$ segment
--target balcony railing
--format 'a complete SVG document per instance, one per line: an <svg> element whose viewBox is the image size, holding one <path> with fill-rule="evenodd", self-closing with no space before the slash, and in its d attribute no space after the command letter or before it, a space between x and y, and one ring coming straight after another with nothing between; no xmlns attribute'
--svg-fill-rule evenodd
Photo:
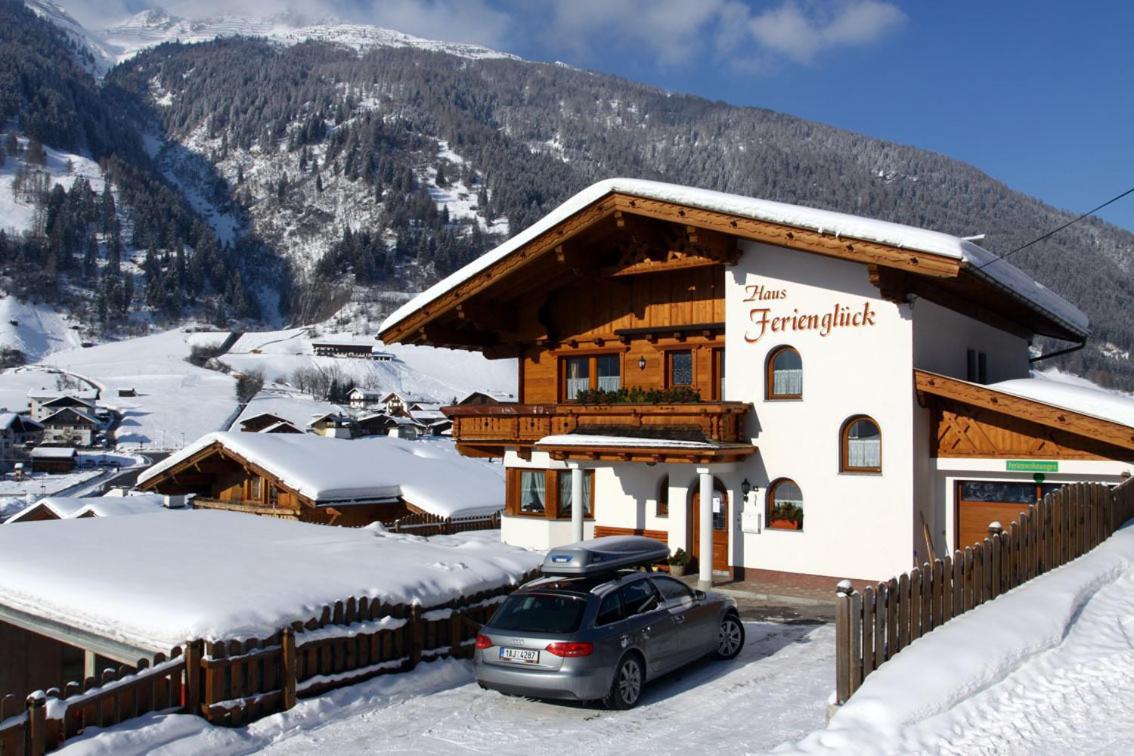
<svg viewBox="0 0 1134 756"><path fill-rule="evenodd" d="M752 406L742 402L698 402L675 404L619 404L597 405L555 404L508 404L446 407L442 411L453 420L453 436L459 445L484 448L530 447L544 437L574 433L696 440L728 444L749 443L744 431L744 417Z"/></svg>

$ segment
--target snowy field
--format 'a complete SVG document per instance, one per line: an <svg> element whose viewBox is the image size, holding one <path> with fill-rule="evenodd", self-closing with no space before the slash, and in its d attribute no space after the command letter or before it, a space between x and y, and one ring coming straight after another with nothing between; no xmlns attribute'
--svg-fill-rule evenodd
<svg viewBox="0 0 1134 756"><path fill-rule="evenodd" d="M77 348L81 343L80 331L70 326L74 324L48 305L25 302L13 296L0 297L0 347L18 350L23 353L25 360L33 362L55 351Z"/></svg>
<svg viewBox="0 0 1134 756"><path fill-rule="evenodd" d="M144 337L58 352L45 359L43 363L84 379L99 387L102 392L100 403L118 410L123 417L117 432L118 447L129 449L177 449L208 432L228 427L238 408L234 378L218 372L193 366L185 360L190 351L186 333L179 329ZM137 397L118 397L118 388L135 389ZM0 376L0 387L4 384L7 373Z"/></svg>
<svg viewBox="0 0 1134 756"><path fill-rule="evenodd" d="M181 715L153 715L69 742L60 754L245 754L249 753L288 754L320 752L338 754L524 754L562 752L598 755L733 753L765 751L822 726L833 677L833 627L827 626L748 622L748 645L734 662L703 660L647 686L638 709L618 713L588 706L530 701L477 688L469 661L446 660L423 664L411 673L387 676L300 702L296 708L237 729L213 728L198 718Z"/></svg>
<svg viewBox="0 0 1134 756"><path fill-rule="evenodd" d="M321 335L317 340L349 341L365 344L393 354L398 359L384 362L359 359L314 356L307 328L295 328L279 331L244 334L220 360L236 371L260 371L267 381L288 384L297 371L317 371L353 381L356 385L385 392L399 392L428 396L443 402L461 398L475 390L516 394L517 371L515 360L488 360L479 354L456 350L400 345L385 345L366 335Z"/></svg>

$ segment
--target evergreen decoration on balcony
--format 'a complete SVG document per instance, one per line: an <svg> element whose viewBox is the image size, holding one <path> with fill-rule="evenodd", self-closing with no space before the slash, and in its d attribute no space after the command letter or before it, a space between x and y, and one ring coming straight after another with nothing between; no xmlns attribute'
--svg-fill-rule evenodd
<svg viewBox="0 0 1134 756"><path fill-rule="evenodd" d="M625 404L650 404L654 405L671 404L697 403L702 401L699 391L689 386L678 386L664 389L648 389L641 387L625 387L614 390L592 389L580 391L575 398L574 403L596 405Z"/></svg>

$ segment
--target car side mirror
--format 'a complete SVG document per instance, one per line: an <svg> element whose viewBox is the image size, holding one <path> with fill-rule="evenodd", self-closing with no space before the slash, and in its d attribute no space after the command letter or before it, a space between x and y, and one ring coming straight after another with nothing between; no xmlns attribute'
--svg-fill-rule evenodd
<svg viewBox="0 0 1134 756"><path fill-rule="evenodd" d="M697 589L693 590L693 594L695 601L702 601L706 599L707 595L704 591Z"/></svg>

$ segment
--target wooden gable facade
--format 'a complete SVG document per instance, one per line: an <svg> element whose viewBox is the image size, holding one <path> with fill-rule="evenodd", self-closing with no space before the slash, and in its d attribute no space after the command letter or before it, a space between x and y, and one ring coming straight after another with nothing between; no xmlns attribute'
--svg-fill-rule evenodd
<svg viewBox="0 0 1134 756"><path fill-rule="evenodd" d="M991 388L919 370L915 372L915 384L922 400L931 410L931 450L934 457L1029 459L1105 460L1134 462L1134 432L1127 426L997 391Z"/></svg>
<svg viewBox="0 0 1134 756"><path fill-rule="evenodd" d="M371 502L323 502L312 500L282 481L279 476L217 443L215 443L137 486L142 489L170 495L195 494L192 505L197 508L219 509L327 525L364 526L376 521L390 522L410 512L403 502L384 499Z"/></svg>

